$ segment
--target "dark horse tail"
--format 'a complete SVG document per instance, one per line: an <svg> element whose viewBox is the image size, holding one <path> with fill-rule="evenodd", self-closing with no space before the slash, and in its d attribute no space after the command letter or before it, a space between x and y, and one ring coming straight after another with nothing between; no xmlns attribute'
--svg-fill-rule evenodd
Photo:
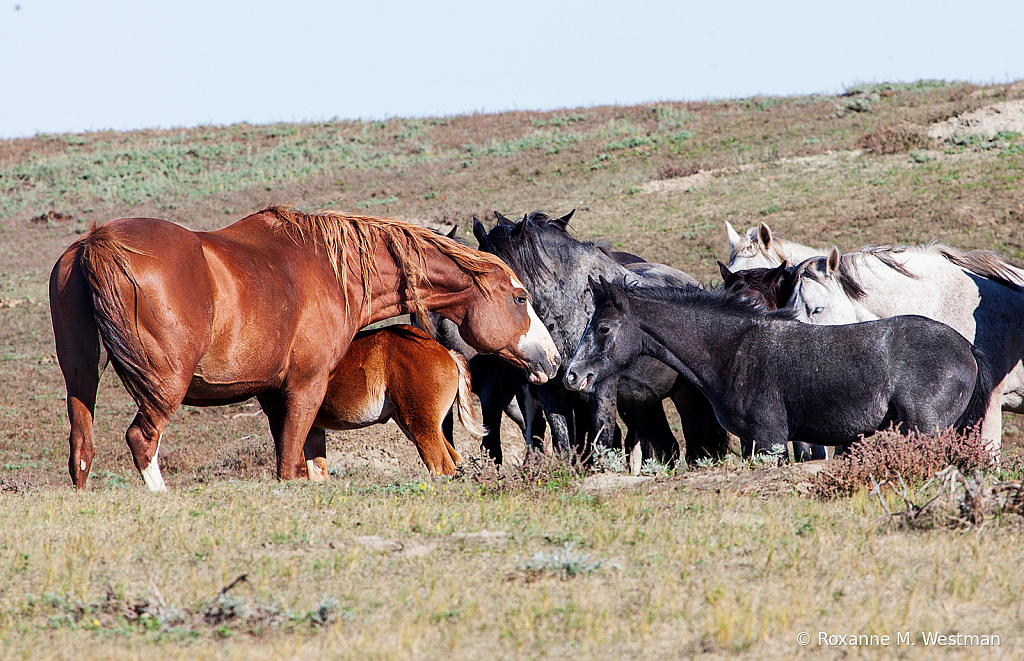
<svg viewBox="0 0 1024 661"><path fill-rule="evenodd" d="M148 357L137 333L132 331L138 327L137 315L140 302L149 305L131 269L129 254L146 254L124 244L105 226L94 226L80 242L76 261L86 277L92 297L93 314L100 338L108 354L109 359L125 388L140 407L147 406L157 412L168 414L170 407L160 394L162 390L154 378ZM126 284L134 291L135 314L130 315L122 291Z"/></svg>
<svg viewBox="0 0 1024 661"><path fill-rule="evenodd" d="M985 418L991 399L995 381L991 366L987 357L971 343L971 349L977 364L977 375L974 390L965 410L955 424L955 429L961 432L971 429L979 425Z"/></svg>

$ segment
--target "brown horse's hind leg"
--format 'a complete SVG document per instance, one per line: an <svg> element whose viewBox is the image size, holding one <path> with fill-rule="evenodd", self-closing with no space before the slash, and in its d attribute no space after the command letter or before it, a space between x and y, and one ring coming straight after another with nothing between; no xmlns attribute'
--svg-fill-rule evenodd
<svg viewBox="0 0 1024 661"><path fill-rule="evenodd" d="M454 475L461 458L459 454L445 438L441 429L441 423L443 416L437 420L437 424L432 426L421 422L415 423L411 426L404 423L396 415L395 422L407 437L414 443L421 458L430 473L448 475Z"/></svg>
<svg viewBox="0 0 1024 661"><path fill-rule="evenodd" d="M66 384L68 417L71 425L69 436L69 473L76 489L85 489L95 454L93 439L93 424L97 389L102 369L100 363L101 355L99 334L94 319L90 293L84 275L71 257L65 256L58 261L50 276L50 307L58 360Z"/></svg>
<svg viewBox="0 0 1024 661"><path fill-rule="evenodd" d="M395 409L393 419L406 436L414 443L422 460L430 472L436 474L453 475L462 458L445 437L442 428L442 422L455 401L457 389L457 372L450 383L436 383L431 391L431 401L424 401L420 398L411 399L393 387L389 393Z"/></svg>
<svg viewBox="0 0 1024 661"><path fill-rule="evenodd" d="M85 489L95 454L93 438L93 425L98 375L81 374L73 379L67 379L67 408L71 426L69 441L70 450L68 467L73 484L78 489Z"/></svg>

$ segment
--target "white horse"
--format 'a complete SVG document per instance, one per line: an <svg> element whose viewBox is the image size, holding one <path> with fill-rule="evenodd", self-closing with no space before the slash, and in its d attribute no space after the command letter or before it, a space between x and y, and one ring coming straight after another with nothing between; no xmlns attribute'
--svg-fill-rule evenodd
<svg viewBox="0 0 1024 661"><path fill-rule="evenodd" d="M991 364L996 386L980 432L992 452L998 456L1001 440L1001 409L1024 414L1024 288L1024 272L990 251L962 252L939 243L916 247L866 247L857 252L841 255L834 245L827 256L806 260L797 267L795 286L787 307L795 308L798 320L816 324L845 324L907 314L922 315L949 325L978 347Z"/></svg>
<svg viewBox="0 0 1024 661"><path fill-rule="evenodd" d="M762 221L758 227L749 228L745 235L738 234L731 224L726 220L726 227L729 245L729 256L728 269L732 271L760 268L773 268L780 265L785 261L794 266L807 258L826 255L825 251L773 237L770 227Z"/></svg>

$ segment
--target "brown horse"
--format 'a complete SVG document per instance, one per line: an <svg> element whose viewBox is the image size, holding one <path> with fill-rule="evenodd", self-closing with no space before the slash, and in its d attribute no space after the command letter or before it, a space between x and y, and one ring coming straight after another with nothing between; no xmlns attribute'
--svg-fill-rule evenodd
<svg viewBox="0 0 1024 661"><path fill-rule="evenodd" d="M161 434L171 415L181 404L211 407L257 397L268 418L275 443L278 475L282 480L309 476L302 449L330 382L358 329L374 321L409 312L436 311L455 322L468 343L528 370L532 381L542 383L555 374L561 359L516 275L498 259L460 245L429 230L397 221L327 212L309 215L284 207L270 207L215 232L194 232L167 221L145 218L120 219L94 228L65 251L50 274L50 303L58 360L66 382L68 411L71 424L69 470L76 488L84 489L94 454L92 426L103 349L140 409L125 435L136 466L150 490L165 489L157 459ZM312 438L306 454L326 455Z"/></svg>
<svg viewBox="0 0 1024 661"><path fill-rule="evenodd" d="M405 435L414 443L423 462L431 473L453 474L461 458L442 433L442 423L449 410L456 409L462 423L470 433L483 437L487 432L471 405L471 382L465 358L457 352L446 349L419 328L406 325L394 325L382 329L358 333L330 382L309 436L310 440L325 438L324 429L347 430L382 424L393 418ZM326 458L314 454L317 441L307 444L307 463L310 479L321 480L326 478Z"/></svg>

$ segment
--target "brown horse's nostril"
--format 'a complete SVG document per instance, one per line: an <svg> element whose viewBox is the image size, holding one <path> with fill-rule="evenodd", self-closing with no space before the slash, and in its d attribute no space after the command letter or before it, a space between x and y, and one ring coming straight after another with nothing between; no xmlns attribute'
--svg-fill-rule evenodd
<svg viewBox="0 0 1024 661"><path fill-rule="evenodd" d="M562 361L560 354L556 353L554 357L553 358L553 364L556 369L561 365Z"/></svg>

